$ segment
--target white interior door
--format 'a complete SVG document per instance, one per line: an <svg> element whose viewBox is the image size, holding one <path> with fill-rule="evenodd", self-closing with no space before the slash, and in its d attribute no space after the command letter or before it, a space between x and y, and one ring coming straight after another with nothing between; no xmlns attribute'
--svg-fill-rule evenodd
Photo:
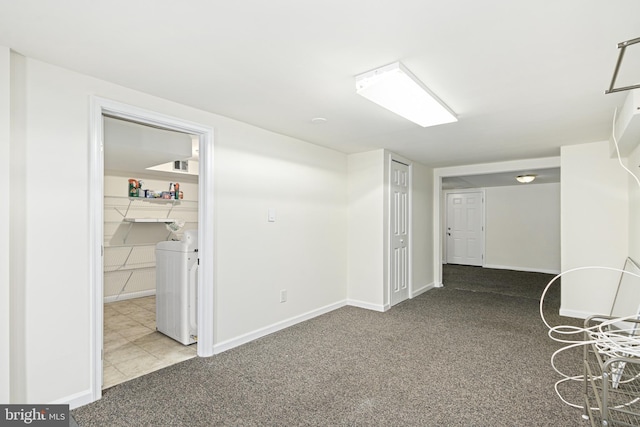
<svg viewBox="0 0 640 427"><path fill-rule="evenodd" d="M484 201L483 192L467 192L463 193L448 193L447 198L447 227L445 236L447 240L447 263L479 266L483 266L484 236Z"/></svg>
<svg viewBox="0 0 640 427"><path fill-rule="evenodd" d="M409 213L409 190L410 192L409 166L392 160L391 165L391 210L390 214L391 234L391 248L390 271L391 305L397 304L409 297Z"/></svg>

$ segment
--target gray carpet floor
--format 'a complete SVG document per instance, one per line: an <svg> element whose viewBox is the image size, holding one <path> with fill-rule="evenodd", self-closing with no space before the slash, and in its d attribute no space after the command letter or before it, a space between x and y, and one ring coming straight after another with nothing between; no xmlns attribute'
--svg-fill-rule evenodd
<svg viewBox="0 0 640 427"><path fill-rule="evenodd" d="M563 404L552 389L559 378L549 365L550 355L559 346L549 339L538 314L539 296L551 275L448 265L444 270L444 288L434 289L381 313L353 307L345 307L212 357L189 360L105 390L101 400L71 411L80 426L474 426L585 426L580 410ZM581 322L558 316L559 294L557 289L549 296L547 309L551 322L577 324ZM564 355L558 363L565 369L579 373L581 351ZM578 385L565 393L579 403L581 389Z"/></svg>

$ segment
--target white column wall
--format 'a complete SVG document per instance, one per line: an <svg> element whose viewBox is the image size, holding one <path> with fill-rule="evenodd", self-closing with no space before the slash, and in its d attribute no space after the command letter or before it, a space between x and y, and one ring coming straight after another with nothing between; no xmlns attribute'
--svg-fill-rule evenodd
<svg viewBox="0 0 640 427"><path fill-rule="evenodd" d="M348 169L349 173L348 186L349 197L348 258L348 301L352 304L373 309L380 311L384 310L384 211L384 181L385 153L383 149L367 152L348 155Z"/></svg>
<svg viewBox="0 0 640 427"><path fill-rule="evenodd" d="M26 209L26 179L27 175L26 154L27 149L26 132L26 62L23 57L12 52L10 56L11 65L10 98L11 111L10 116L10 158L9 177L11 200L9 207L9 247L10 255L9 278L10 308L9 312L10 322L10 352L9 356L10 370L10 403L22 403L27 401L26 390L26 358L25 354L26 340L26 318L27 314L26 299L26 240L27 232Z"/></svg>
<svg viewBox="0 0 640 427"><path fill-rule="evenodd" d="M412 216L411 233L411 297L418 295L434 286L433 249L433 174L431 168L398 156L385 150L376 150L367 152L348 155L349 173L349 246L348 300L349 304L380 311L388 310L390 306L387 276L388 259L387 252L389 210L388 169L392 158L411 164L412 182L411 199Z"/></svg>
<svg viewBox="0 0 640 427"><path fill-rule="evenodd" d="M89 364L91 339L89 252L89 96L93 94L214 128L215 238L216 284L215 343L236 338L345 300L347 275L347 155L138 92L27 58L23 77L26 84L23 158L15 157L24 176L24 186L12 200L12 206L24 206L24 220L11 221L24 240L11 247L18 253L24 251L25 275L16 275L15 287L24 290L24 297L15 308L24 316L24 382L15 396L29 402L70 401L90 392ZM277 209L276 223L267 222L268 208ZM280 289L288 289L288 302L279 303ZM11 356L21 356L20 349L11 348Z"/></svg>
<svg viewBox="0 0 640 427"><path fill-rule="evenodd" d="M8 237L10 233L10 212L9 203L1 203L0 208L0 236L4 236L0 240L0 402L10 402L10 365L9 361L10 349L10 246ZM10 77L11 57L10 50L6 47L0 45L0 182L5 183L4 194L5 200L11 200L10 161Z"/></svg>
<svg viewBox="0 0 640 427"><path fill-rule="evenodd" d="M628 175L629 189L629 251L628 249L629 256L637 262L640 262L640 188L638 182L630 175ZM640 177L640 145L629 155L626 166L636 175Z"/></svg>
<svg viewBox="0 0 640 427"><path fill-rule="evenodd" d="M611 158L608 141L561 147L561 254L563 271L579 267L598 266L622 268L629 248L629 231L628 179L626 173L620 166L617 159ZM609 313L620 273L595 270L581 270L562 276L561 314L576 317L584 317L596 313Z"/></svg>
<svg viewBox="0 0 640 427"><path fill-rule="evenodd" d="M412 167L412 254L412 297L434 286L433 246L433 170L421 164L413 162Z"/></svg>

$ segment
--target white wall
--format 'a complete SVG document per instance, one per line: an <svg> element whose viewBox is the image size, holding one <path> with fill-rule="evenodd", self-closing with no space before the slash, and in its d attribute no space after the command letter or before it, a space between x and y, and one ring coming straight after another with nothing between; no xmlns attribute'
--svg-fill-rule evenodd
<svg viewBox="0 0 640 427"><path fill-rule="evenodd" d="M506 268L515 270L551 273L557 274L560 270L560 183L549 183L485 188L485 268Z"/></svg>
<svg viewBox="0 0 640 427"><path fill-rule="evenodd" d="M11 53L10 58L11 79L10 84L11 99L10 128L10 141L9 184L11 199L9 206L9 251L10 265L9 269L10 317L10 352L9 356L10 370L10 403L20 403L26 401L26 377L27 373L26 350L26 280L27 270L26 266L27 252L25 243L27 232L26 209L27 169L25 160L27 151L26 134L26 82L25 73L26 61L18 55Z"/></svg>
<svg viewBox="0 0 640 427"><path fill-rule="evenodd" d="M629 248L628 252L629 256L637 262L640 262L640 188L637 181L630 175L628 175L629 189ZM636 176L640 176L640 144L628 157L626 165Z"/></svg>
<svg viewBox="0 0 640 427"><path fill-rule="evenodd" d="M26 90L16 102L24 104L24 122L19 112L11 116L17 127L10 146L16 149L16 174L11 176L10 187L18 191L12 199L12 235L23 239L11 247L17 270L13 287L23 289L24 298L17 298L15 308L24 318L23 324L12 317L12 331L24 328L24 342L12 343L11 356L18 357L15 400L33 402L69 401L90 393L90 296L88 198L89 193L89 95L93 94L214 128L215 236L216 344L345 301L347 274L347 155L138 92L27 58L24 70L18 70L15 89L20 93L20 79L24 78ZM277 222L267 223L267 208L276 208ZM288 303L279 303L280 289L288 289Z"/></svg>
<svg viewBox="0 0 640 427"><path fill-rule="evenodd" d="M239 124L235 126L217 126L215 151L216 227L217 305L216 342L228 340L258 329L335 303L346 299L347 255L347 160L344 154ZM287 289L288 303L279 304L279 292ZM277 222L267 222L269 208L275 209Z"/></svg>
<svg viewBox="0 0 640 427"><path fill-rule="evenodd" d="M412 297L434 286L433 243L433 170L421 164L413 162L412 167L412 255Z"/></svg>
<svg viewBox="0 0 640 427"><path fill-rule="evenodd" d="M10 245L9 241L10 229L9 221L10 217L9 203L1 203L0 208L0 255L0 402L10 402L10 366L9 362L10 334ZM0 45L0 182L6 183L10 182L10 86L10 50ZM5 192L6 201L12 198L11 187L6 187Z"/></svg>
<svg viewBox="0 0 640 427"><path fill-rule="evenodd" d="M380 311L384 310L384 217L383 213L384 201L384 181L385 153L383 149L367 152L348 155L348 183L349 201L348 252L348 298L350 303L364 307L368 307Z"/></svg>
<svg viewBox="0 0 640 427"><path fill-rule="evenodd" d="M561 147L561 254L563 271L579 267L598 266L622 268L629 248L628 220L629 212L628 179L626 173L620 166L617 159L611 158L608 141L578 145ZM562 277L562 289L561 314L582 318L594 313L608 313L612 303L619 273L595 270L582 270L567 274Z"/></svg>
<svg viewBox="0 0 640 427"><path fill-rule="evenodd" d="M410 161L385 150L376 150L368 152L348 155L349 175L349 205L348 252L349 256L348 291L348 302L353 305L380 311L388 310L390 306L387 272L388 258L384 252L388 238L389 177L388 172L392 158L410 164L411 172L411 206L412 210L411 251L411 298L433 287L433 215L433 175L431 169L418 163Z"/></svg>

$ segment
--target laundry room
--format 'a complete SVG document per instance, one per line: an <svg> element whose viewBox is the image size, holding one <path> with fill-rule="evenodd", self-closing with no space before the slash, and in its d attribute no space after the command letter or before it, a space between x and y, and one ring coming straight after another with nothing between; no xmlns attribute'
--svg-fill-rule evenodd
<svg viewBox="0 0 640 427"><path fill-rule="evenodd" d="M198 250L198 137L109 117L104 117L104 223L103 246L104 332L103 389L195 356L197 343L196 312L197 262Z"/></svg>

